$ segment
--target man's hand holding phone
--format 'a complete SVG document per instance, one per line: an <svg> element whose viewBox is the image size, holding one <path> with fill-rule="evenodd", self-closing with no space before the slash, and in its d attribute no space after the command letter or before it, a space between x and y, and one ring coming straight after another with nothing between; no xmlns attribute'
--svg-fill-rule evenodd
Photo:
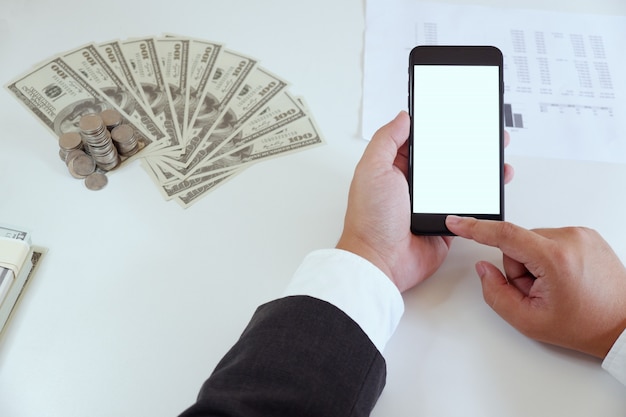
<svg viewBox="0 0 626 417"><path fill-rule="evenodd" d="M461 211L451 209L438 213L437 233L424 236L412 233L415 217L414 207L417 196L421 192L411 188L409 184L413 185L415 146L411 143L412 123L411 117L405 112L400 112L395 119L377 131L367 147L356 169L350 189L343 232L336 247L353 252L367 259L382 270L402 292L409 289L433 274L445 259L452 240L445 226L445 215ZM469 148L476 146L476 153L485 152L490 162L489 169L485 171L490 178L489 200L496 205L496 218L501 218L503 203L502 185L513 178L513 167L503 163L503 149L510 140L501 123L502 77L502 57L499 51L491 47L467 50L463 47L460 55L451 50L428 49L427 57L433 50L435 63L442 61L447 66L461 59L466 64L455 69L463 69L461 77L473 72L467 65L478 64L479 72L485 70L488 97L486 106L480 114L488 119L482 119L473 124L487 123L489 134L481 147L477 133L454 117L443 118L443 114L451 106L439 106L440 123L432 124L434 133L453 123L458 123L458 140L469 141ZM437 174L448 178L448 185L466 176L466 167L482 163L479 158L472 158L464 153L457 154L462 158L469 157L470 165L458 166L462 161L451 161L444 156L453 153L454 145L446 144L453 149L445 152L437 168L440 173L426 173L430 182ZM449 102L458 91L452 90L442 96ZM410 70L412 87L416 72L411 64ZM476 80L464 79L456 82L459 86ZM411 60L426 61L412 53ZM464 103L477 98L473 96L464 98ZM456 199L453 191L441 189L446 192ZM467 106L472 108L477 106L473 101ZM435 96L446 92L437 89ZM410 103L410 109L415 110L415 106ZM434 140L442 139L435 134ZM410 96L415 97L411 88Z"/></svg>
<svg viewBox="0 0 626 417"><path fill-rule="evenodd" d="M450 236L418 236L411 233L410 229L411 215L407 180L408 164L408 144L407 139L410 127L410 120L407 112L400 112L394 120L379 129L372 138L356 168L348 197L348 203L342 235L336 247L350 251L370 261L385 273L402 292L413 287L433 274L445 259L452 240ZM513 178L513 167L505 163L504 172L505 183ZM505 145L509 135L505 133Z"/></svg>
<svg viewBox="0 0 626 417"><path fill-rule="evenodd" d="M437 236L416 236L410 232L410 204L407 181L408 159L408 138L410 126L409 115L403 111L398 114L395 119L379 129L373 136L356 168L348 196L348 203L342 235L336 247L356 254L370 261L385 273L401 292L409 289L421 282L434 273L446 257L452 238Z"/></svg>

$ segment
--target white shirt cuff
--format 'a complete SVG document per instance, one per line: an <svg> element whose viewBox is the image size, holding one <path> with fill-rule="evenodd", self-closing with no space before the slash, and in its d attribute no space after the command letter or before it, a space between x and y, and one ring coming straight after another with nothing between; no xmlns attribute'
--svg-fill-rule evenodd
<svg viewBox="0 0 626 417"><path fill-rule="evenodd" d="M611 375L623 384L626 385L626 329L618 338L607 355L602 364L602 368L609 372Z"/></svg>
<svg viewBox="0 0 626 417"><path fill-rule="evenodd" d="M336 249L325 249L312 252L302 262L285 291L284 296L306 295L320 299L330 303L342 310L360 326L381 353L395 330L404 311L403 299L398 289L384 273L374 265L362 257L347 251Z"/></svg>

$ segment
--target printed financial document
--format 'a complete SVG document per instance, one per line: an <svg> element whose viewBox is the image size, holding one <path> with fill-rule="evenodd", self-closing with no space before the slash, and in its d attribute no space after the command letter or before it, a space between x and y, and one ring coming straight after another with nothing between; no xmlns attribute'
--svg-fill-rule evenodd
<svg viewBox="0 0 626 417"><path fill-rule="evenodd" d="M398 111L408 108L408 54L416 45L494 45L502 50L504 57L504 123L512 138L507 154L516 155L626 163L626 55L622 46L626 38L626 16L594 15L429 3L412 0L367 0L366 17L362 135L368 141L376 129L393 118ZM453 113L449 123L455 123Z"/></svg>

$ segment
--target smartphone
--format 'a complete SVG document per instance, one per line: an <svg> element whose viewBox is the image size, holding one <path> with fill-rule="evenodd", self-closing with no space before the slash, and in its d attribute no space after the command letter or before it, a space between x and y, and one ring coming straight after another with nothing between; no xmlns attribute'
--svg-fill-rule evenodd
<svg viewBox="0 0 626 417"><path fill-rule="evenodd" d="M470 216L482 219L504 220L504 192L503 57L500 50L491 46L416 46L409 54L409 113L412 120L409 141L409 182L411 205L411 233L422 235L454 235L445 227L445 220L448 215Z"/></svg>

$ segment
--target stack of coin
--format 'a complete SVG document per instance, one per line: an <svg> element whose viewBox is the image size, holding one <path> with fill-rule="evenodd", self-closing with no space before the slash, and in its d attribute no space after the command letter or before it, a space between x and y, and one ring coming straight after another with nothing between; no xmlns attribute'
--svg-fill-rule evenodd
<svg viewBox="0 0 626 417"><path fill-rule="evenodd" d="M89 149L90 153L93 157L98 167L106 171L114 169L119 164L120 159L116 149L112 142L110 132L107 130L102 118L96 114L88 114L80 118L79 125L81 134Z"/></svg>
<svg viewBox="0 0 626 417"><path fill-rule="evenodd" d="M112 130L123 123L123 119L121 113L114 109L106 109L99 114L102 119L104 124L109 132L112 132Z"/></svg>
<svg viewBox="0 0 626 417"><path fill-rule="evenodd" d="M112 129L111 136L113 141L120 155L127 157L137 153L139 149L138 144L137 138L135 134L134 130L131 125L126 124L122 124Z"/></svg>
<svg viewBox="0 0 626 417"><path fill-rule="evenodd" d="M78 132L67 132L62 134L59 138L59 148L60 146L59 154L60 158L64 161L66 161L67 156L71 151L76 150L80 150L83 148L83 144L81 136Z"/></svg>

